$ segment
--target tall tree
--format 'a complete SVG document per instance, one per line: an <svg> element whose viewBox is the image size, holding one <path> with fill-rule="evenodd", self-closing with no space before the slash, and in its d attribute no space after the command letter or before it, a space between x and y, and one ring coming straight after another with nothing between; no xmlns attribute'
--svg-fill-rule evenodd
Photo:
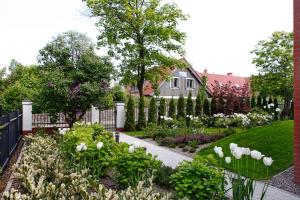
<svg viewBox="0 0 300 200"><path fill-rule="evenodd" d="M163 3L161 0L130 0L126 1L114 0L85 0L93 15L99 19L97 26L99 30L98 42L98 46L108 48L108 53L112 59L118 60L120 64L119 68L125 84L137 84L140 96L143 96L143 89L145 78L154 83L157 75L165 75L163 74L156 74L156 70L151 70L156 66L170 67L181 63L172 56L176 54L180 55L184 55L183 46L186 35L177 29L178 22L187 18L177 6L176 4Z"/></svg>
<svg viewBox="0 0 300 200"><path fill-rule="evenodd" d="M284 98L284 107L281 113L282 117L284 118L288 117L288 115L290 108L290 103L292 99L293 95L293 33L285 32L274 32L269 39L258 42L255 48L251 53L255 55L252 61L256 66L260 74L251 78L252 86L253 91L259 91L263 96L269 95L276 96L280 96Z"/></svg>
<svg viewBox="0 0 300 200"><path fill-rule="evenodd" d="M262 108L262 98L260 94L257 98L257 107Z"/></svg>
<svg viewBox="0 0 300 200"><path fill-rule="evenodd" d="M210 107L209 100L206 98L204 102L203 111L204 114L208 116L210 115Z"/></svg>
<svg viewBox="0 0 300 200"><path fill-rule="evenodd" d="M251 99L251 108L252 108L256 107L256 100L255 96L252 96Z"/></svg>
<svg viewBox="0 0 300 200"><path fill-rule="evenodd" d="M177 107L177 119L183 118L184 120L185 116L185 109L184 111L185 105L185 101L183 95L181 94L178 100Z"/></svg>
<svg viewBox="0 0 300 200"><path fill-rule="evenodd" d="M161 97L158 110L158 124L160 125L163 120L161 117L164 116L166 116L166 101L163 97L162 99Z"/></svg>
<svg viewBox="0 0 300 200"><path fill-rule="evenodd" d="M106 95L109 89L109 84L112 74L112 66L107 60L96 55L92 41L84 34L76 32L70 31L57 36L42 49L40 50L38 59L39 63L43 70L43 81L41 95L44 109L51 114L52 119L57 118L57 113L63 113L70 127L77 121L81 119L89 108L93 105L97 106L102 97Z"/></svg>
<svg viewBox="0 0 300 200"><path fill-rule="evenodd" d="M156 124L157 122L157 110L156 99L155 97L151 97L153 98L151 99L148 113L148 123L152 123Z"/></svg>
<svg viewBox="0 0 300 200"><path fill-rule="evenodd" d="M205 99L207 99L206 91L207 83L207 78L208 77L204 76L200 79L202 80L202 85L200 87L196 98L195 113L196 116L200 116L203 112L204 103Z"/></svg>
<svg viewBox="0 0 300 200"><path fill-rule="evenodd" d="M175 102L173 98L173 96L169 103L168 116L172 118L173 119L175 119L176 115L176 111Z"/></svg>
<svg viewBox="0 0 300 200"><path fill-rule="evenodd" d="M194 115L194 104L192 98L192 94L190 90L187 100L186 107L186 115Z"/></svg>
<svg viewBox="0 0 300 200"><path fill-rule="evenodd" d="M135 110L134 103L134 102L131 96L130 95L127 103L126 112L126 119L125 123L124 128L126 131L134 131L135 129L135 113L134 108Z"/></svg>
<svg viewBox="0 0 300 200"><path fill-rule="evenodd" d="M142 95L139 99L139 106L138 121L136 129L140 131L144 128L146 127L145 110L144 112L145 108L145 103L144 98Z"/></svg>

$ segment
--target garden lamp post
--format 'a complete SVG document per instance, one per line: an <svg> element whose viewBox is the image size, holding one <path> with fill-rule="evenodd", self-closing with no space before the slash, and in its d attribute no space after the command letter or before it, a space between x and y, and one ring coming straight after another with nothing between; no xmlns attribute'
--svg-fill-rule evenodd
<svg viewBox="0 0 300 200"><path fill-rule="evenodd" d="M300 0L294 0L294 179L295 183L300 184Z"/></svg>

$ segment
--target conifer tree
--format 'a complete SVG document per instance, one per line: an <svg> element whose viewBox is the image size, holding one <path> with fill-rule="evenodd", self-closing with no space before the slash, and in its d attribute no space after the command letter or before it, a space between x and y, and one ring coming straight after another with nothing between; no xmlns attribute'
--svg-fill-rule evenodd
<svg viewBox="0 0 300 200"><path fill-rule="evenodd" d="M186 109L186 115L194 115L194 104L192 98L192 94L190 90L187 100Z"/></svg>
<svg viewBox="0 0 300 200"><path fill-rule="evenodd" d="M272 104L273 102L272 97L269 97L268 104Z"/></svg>
<svg viewBox="0 0 300 200"><path fill-rule="evenodd" d="M256 102L257 107L262 108L262 99L260 95L257 97L257 104Z"/></svg>
<svg viewBox="0 0 300 200"><path fill-rule="evenodd" d="M125 123L124 128L126 131L135 131L135 117L134 106L134 102L131 96L130 95L128 100L126 110L127 108L126 115L126 119Z"/></svg>
<svg viewBox="0 0 300 200"><path fill-rule="evenodd" d="M151 99L149 108L148 113L148 123L155 123L156 125L157 121L157 109L156 100L153 96L152 99Z"/></svg>
<svg viewBox="0 0 300 200"><path fill-rule="evenodd" d="M138 121L136 129L140 131L141 130L146 127L145 112L145 103L144 98L142 95L139 100L139 106Z"/></svg>
<svg viewBox="0 0 300 200"><path fill-rule="evenodd" d="M217 103L215 98L212 98L211 107L211 115L216 114L217 114L218 110L217 112Z"/></svg>
<svg viewBox="0 0 300 200"><path fill-rule="evenodd" d="M274 120L276 120L277 122L278 118L278 112L275 110L279 107L277 98L274 98Z"/></svg>
<svg viewBox="0 0 300 200"><path fill-rule="evenodd" d="M263 101L262 106L263 109L268 112L268 107L266 97L263 97Z"/></svg>
<svg viewBox="0 0 300 200"><path fill-rule="evenodd" d="M185 101L183 95L181 94L178 100L177 107L177 119L184 118L185 118L185 109L184 111L185 107Z"/></svg>
<svg viewBox="0 0 300 200"><path fill-rule="evenodd" d="M176 115L176 111L175 102L173 98L173 96L171 100L170 99L169 105L168 116L172 118L173 119L175 119Z"/></svg>
<svg viewBox="0 0 300 200"><path fill-rule="evenodd" d="M251 99L251 108L257 107L256 106L256 99L253 95Z"/></svg>
<svg viewBox="0 0 300 200"><path fill-rule="evenodd" d="M203 111L205 115L209 116L210 114L210 107L209 100L206 98L204 102Z"/></svg>
<svg viewBox="0 0 300 200"><path fill-rule="evenodd" d="M166 116L166 102L164 98L161 98L160 101L158 111L158 125L161 125L163 120L162 118L161 120L161 116Z"/></svg>

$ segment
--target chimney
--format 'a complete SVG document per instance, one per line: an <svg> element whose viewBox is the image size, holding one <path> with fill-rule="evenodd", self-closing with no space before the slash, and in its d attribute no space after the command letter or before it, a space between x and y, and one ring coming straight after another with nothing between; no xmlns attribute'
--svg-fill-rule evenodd
<svg viewBox="0 0 300 200"><path fill-rule="evenodd" d="M204 73L207 74L208 71L205 67Z"/></svg>
<svg viewBox="0 0 300 200"><path fill-rule="evenodd" d="M234 73L231 72L227 73L227 76L232 76L233 74Z"/></svg>

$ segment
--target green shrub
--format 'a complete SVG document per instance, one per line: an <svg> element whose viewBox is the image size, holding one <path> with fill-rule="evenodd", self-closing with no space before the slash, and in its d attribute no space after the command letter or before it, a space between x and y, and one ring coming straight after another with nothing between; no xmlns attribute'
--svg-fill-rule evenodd
<svg viewBox="0 0 300 200"><path fill-rule="evenodd" d="M175 145L176 148L176 146L174 142L174 138L170 137L164 137L166 138L162 138L158 140L159 145L162 146L169 146L170 147Z"/></svg>
<svg viewBox="0 0 300 200"><path fill-rule="evenodd" d="M275 110L279 107L277 98L274 98L274 120L276 120L277 122L278 118L278 114L280 114Z"/></svg>
<svg viewBox="0 0 300 200"><path fill-rule="evenodd" d="M265 98L264 96L262 106L263 110L267 111L268 113L268 108L266 96Z"/></svg>
<svg viewBox="0 0 300 200"><path fill-rule="evenodd" d="M208 116L210 115L210 107L209 100L207 98L204 100L203 113Z"/></svg>
<svg viewBox="0 0 300 200"><path fill-rule="evenodd" d="M177 195L180 199L182 198L195 199L221 199L224 197L223 182L223 178L222 171L212 166L217 163L215 161L212 157L202 157L198 156L191 162L185 161L180 164L177 168L175 173L171 176L171 184L175 190Z"/></svg>
<svg viewBox="0 0 300 200"><path fill-rule="evenodd" d="M236 133L236 129L231 127L226 129L223 131L223 134L226 136L232 135Z"/></svg>
<svg viewBox="0 0 300 200"><path fill-rule="evenodd" d="M135 131L135 119L134 104L133 100L131 96L130 95L128 100L126 110L127 108L126 115L126 119L124 127L125 131Z"/></svg>
<svg viewBox="0 0 300 200"><path fill-rule="evenodd" d="M157 176L155 180L154 180L157 185L168 189L171 188L170 182L170 178L173 173L174 173L174 169L168 166L164 165L163 165L158 169L157 174Z"/></svg>
<svg viewBox="0 0 300 200"><path fill-rule="evenodd" d="M190 148L189 151L189 153L195 153L196 151L196 149L194 148Z"/></svg>
<svg viewBox="0 0 300 200"><path fill-rule="evenodd" d="M156 98L152 97L152 100L151 98L148 114L148 123L155 123L156 125L157 121L157 111Z"/></svg>
<svg viewBox="0 0 300 200"><path fill-rule="evenodd" d="M138 121L136 128L136 130L140 131L144 129L143 128L147 127L146 126L145 113L145 104L144 97L140 97L139 102L139 106Z"/></svg>
<svg viewBox="0 0 300 200"><path fill-rule="evenodd" d="M188 145L193 148L197 148L198 146L198 142L194 140L191 141L190 142L189 140Z"/></svg>
<svg viewBox="0 0 300 200"><path fill-rule="evenodd" d="M115 161L114 176L119 184L124 188L131 186L133 187L137 186L138 182L142 180L148 180L153 174L154 176L161 165L161 162L154 157L150 154L147 154L145 150L141 148L135 148L134 152L130 153L127 145L124 144Z"/></svg>
<svg viewBox="0 0 300 200"><path fill-rule="evenodd" d="M183 143L181 144L179 144L178 147L180 148L184 148L185 146L185 144Z"/></svg>
<svg viewBox="0 0 300 200"><path fill-rule="evenodd" d="M176 148L176 144L173 143L168 146L170 148Z"/></svg>
<svg viewBox="0 0 300 200"><path fill-rule="evenodd" d="M202 105L203 105L201 101L201 97L200 90L199 90L196 98L195 109L195 114L196 116L200 116L202 113L202 109L203 111Z"/></svg>
<svg viewBox="0 0 300 200"><path fill-rule="evenodd" d="M168 116L173 119L175 119L176 113L175 100L174 102L173 96L171 100L170 99L169 105Z"/></svg>
<svg viewBox="0 0 300 200"><path fill-rule="evenodd" d="M166 102L164 98L161 98L160 101L158 111L158 124L161 125L163 121L164 120L160 117L162 116L166 116Z"/></svg>
<svg viewBox="0 0 300 200"><path fill-rule="evenodd" d="M187 100L186 109L186 115L194 115L194 104L192 98L192 94L190 90Z"/></svg>
<svg viewBox="0 0 300 200"><path fill-rule="evenodd" d="M185 115L185 109L184 111L185 105L185 101L183 95L181 94L178 100L177 107L177 119L183 118L187 117Z"/></svg>
<svg viewBox="0 0 300 200"><path fill-rule="evenodd" d="M211 104L211 115L216 114L218 113L217 108L217 103L215 98L213 96Z"/></svg>
<svg viewBox="0 0 300 200"><path fill-rule="evenodd" d="M187 152L189 149L188 145L187 147L186 145L182 150L183 152Z"/></svg>

